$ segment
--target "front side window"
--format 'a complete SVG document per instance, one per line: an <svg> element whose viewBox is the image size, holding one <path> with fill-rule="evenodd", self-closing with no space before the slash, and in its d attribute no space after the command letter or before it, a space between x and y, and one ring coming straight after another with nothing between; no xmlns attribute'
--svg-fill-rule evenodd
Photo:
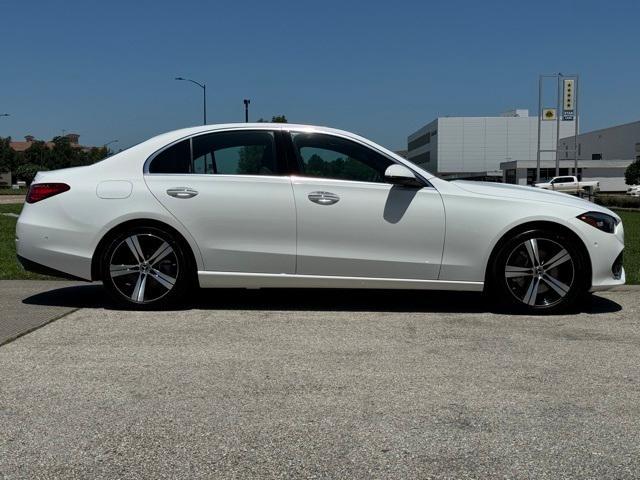
<svg viewBox="0 0 640 480"><path fill-rule="evenodd" d="M384 183L384 172L393 162L384 156L366 147L355 142L330 135L313 133L292 133L293 144L297 154L303 175L313 177L356 181Z"/></svg>
<svg viewBox="0 0 640 480"><path fill-rule="evenodd" d="M278 166L276 161L275 144L273 133L266 131L230 131L200 135L178 142L159 153L151 162L149 169L149 173L180 174L188 173L199 174L248 175L275 175L278 171Z"/></svg>

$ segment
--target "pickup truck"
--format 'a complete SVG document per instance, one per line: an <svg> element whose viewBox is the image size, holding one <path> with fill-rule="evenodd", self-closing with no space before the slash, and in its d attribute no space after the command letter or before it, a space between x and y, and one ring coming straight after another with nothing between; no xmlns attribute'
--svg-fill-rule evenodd
<svg viewBox="0 0 640 480"><path fill-rule="evenodd" d="M551 181L533 184L536 187L544 189L570 193L578 193L582 191L586 191L591 190L592 192L596 192L600 189L598 181L580 181L574 176L561 176L552 178Z"/></svg>

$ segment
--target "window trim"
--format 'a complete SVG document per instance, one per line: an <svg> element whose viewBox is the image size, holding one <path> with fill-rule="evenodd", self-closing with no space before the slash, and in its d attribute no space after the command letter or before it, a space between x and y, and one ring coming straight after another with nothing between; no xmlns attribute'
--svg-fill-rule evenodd
<svg viewBox="0 0 640 480"><path fill-rule="evenodd" d="M241 128L235 127L207 130L183 136L160 148L148 156L143 166L143 175L205 176L210 177L279 178L296 176L300 178L308 178L373 185L392 185L388 183L372 182L364 182L355 180L333 179L322 177L312 177L302 175L302 170L299 164L299 160L294 147L291 133L311 133L327 135L353 142L374 151L388 159L395 164L401 165L412 171L423 184L423 188L435 189L431 182L415 169L411 162L403 163L379 149L352 137L338 132L326 132L313 129L308 130L297 127L289 128L284 123L279 129L272 126L265 128ZM284 173L276 175L243 175L180 173L149 173L149 167L154 158L165 150L184 140L193 138L197 136L214 133L233 132L235 131L265 131L274 134L275 155L277 159L283 158L282 164Z"/></svg>
<svg viewBox="0 0 640 480"><path fill-rule="evenodd" d="M387 159L393 164L401 165L412 171L423 184L423 188L435 188L425 177L410 166L398 161L384 152L365 143L346 135L342 135L334 132L310 131L293 128L294 129L287 129L282 131L286 138L287 148L287 154L293 156L293 165L296 169L292 175L303 178L345 182L372 185L391 185L390 183L384 182L370 182L355 180L320 177L309 176L304 174L300 159L295 146L292 135L293 133L326 135L353 142L363 147L373 151Z"/></svg>
<svg viewBox="0 0 640 480"><path fill-rule="evenodd" d="M146 159L143 168L143 175L149 175L154 176L159 175L194 176L192 175L211 177L243 177L280 178L290 176L288 161L286 160L281 161L279 155L280 142L278 140L278 134L281 130L270 128L227 128L223 129L218 129L200 132L179 138L155 151ZM287 171L287 173L280 173L272 175L256 175L234 174L223 174L193 173L193 139L199 136L220 133L227 133L229 132L266 132L271 134L273 138L273 143L274 153L278 167L278 170ZM150 173L149 168L154 159L164 151L181 142L188 139L190 146L190 172L186 173ZM280 167L287 167L281 169Z"/></svg>

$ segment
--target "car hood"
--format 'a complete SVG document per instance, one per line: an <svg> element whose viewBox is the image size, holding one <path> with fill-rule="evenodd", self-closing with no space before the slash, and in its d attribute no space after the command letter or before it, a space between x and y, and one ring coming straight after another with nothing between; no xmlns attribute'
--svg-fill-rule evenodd
<svg viewBox="0 0 640 480"><path fill-rule="evenodd" d="M459 180L450 182L458 187L471 193L505 198L509 198L528 201L550 203L573 207L585 211L597 211L609 214L617 218L618 216L606 208L589 201L564 193L540 189L534 187L488 182L464 181Z"/></svg>

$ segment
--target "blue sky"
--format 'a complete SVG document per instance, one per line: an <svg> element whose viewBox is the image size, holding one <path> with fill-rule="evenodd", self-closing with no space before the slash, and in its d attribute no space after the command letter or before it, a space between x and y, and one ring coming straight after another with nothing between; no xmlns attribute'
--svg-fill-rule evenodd
<svg viewBox="0 0 640 480"><path fill-rule="evenodd" d="M284 113L290 121L327 125L357 132L391 148L404 148L407 135L439 115L492 115L514 107L537 109L537 74L543 72L578 72L581 76L581 131L640 120L640 40L638 36L639 1L438 1L246 1L29 1L0 1L0 113L9 112L12 117L0 118L0 136L52 138L63 130L80 133L82 143L99 145L117 138L123 148L160 132L201 123L201 91L189 83L173 81L180 74L207 83L209 123L243 121L243 98L251 98L251 119Z"/></svg>

